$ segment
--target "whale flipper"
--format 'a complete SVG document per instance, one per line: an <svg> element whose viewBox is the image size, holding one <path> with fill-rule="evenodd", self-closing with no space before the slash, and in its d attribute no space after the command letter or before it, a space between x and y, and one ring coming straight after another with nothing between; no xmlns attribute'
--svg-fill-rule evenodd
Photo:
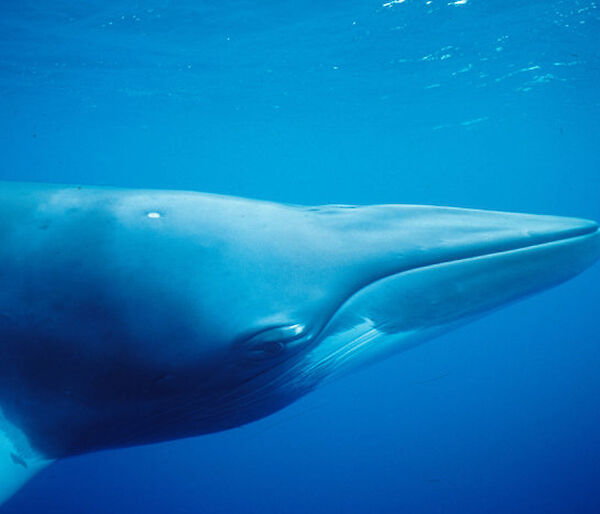
<svg viewBox="0 0 600 514"><path fill-rule="evenodd" d="M53 462L51 459L46 459L32 451L25 437L17 428L10 424L5 420L0 411L0 505L6 501L28 481L40 471Z"/></svg>

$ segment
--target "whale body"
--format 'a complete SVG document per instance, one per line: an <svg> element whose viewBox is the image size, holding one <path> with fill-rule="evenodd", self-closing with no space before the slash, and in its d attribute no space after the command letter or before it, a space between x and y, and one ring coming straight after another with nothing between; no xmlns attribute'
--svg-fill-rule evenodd
<svg viewBox="0 0 600 514"><path fill-rule="evenodd" d="M596 223L580 219L428 206L398 205L305 207L185 191L137 190L0 182L0 504L52 460L94 451L157 442L229 429L263 417L287 405L324 382L373 361L408 348L500 306L559 283L581 272L600 256L600 234Z"/></svg>

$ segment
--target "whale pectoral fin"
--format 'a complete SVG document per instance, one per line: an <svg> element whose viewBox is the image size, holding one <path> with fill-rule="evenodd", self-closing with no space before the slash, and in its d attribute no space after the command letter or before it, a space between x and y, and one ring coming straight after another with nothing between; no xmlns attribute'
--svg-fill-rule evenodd
<svg viewBox="0 0 600 514"><path fill-rule="evenodd" d="M53 462L53 460L44 459L37 456L20 454L10 438L0 431L0 505L10 498L15 492L37 473Z"/></svg>

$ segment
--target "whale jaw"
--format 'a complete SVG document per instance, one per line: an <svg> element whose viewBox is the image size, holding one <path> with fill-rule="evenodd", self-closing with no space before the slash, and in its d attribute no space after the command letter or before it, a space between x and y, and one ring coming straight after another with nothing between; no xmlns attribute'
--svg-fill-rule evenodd
<svg viewBox="0 0 600 514"><path fill-rule="evenodd" d="M489 246L480 246L473 256L447 260L403 270L370 283L350 296L336 312L318 337L320 341L308 357L308 368L323 379L329 379L423 342L490 311L565 281L582 272L600 257L600 232L596 224L586 220L537 217L526 215L527 220L538 218L541 224L547 218L549 229L545 232L536 232L534 237L525 229L522 236L504 242L504 248L491 238Z"/></svg>

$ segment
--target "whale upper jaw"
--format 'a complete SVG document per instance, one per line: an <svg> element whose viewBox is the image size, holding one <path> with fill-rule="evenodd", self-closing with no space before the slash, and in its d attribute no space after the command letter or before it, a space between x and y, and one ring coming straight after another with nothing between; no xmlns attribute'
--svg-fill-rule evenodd
<svg viewBox="0 0 600 514"><path fill-rule="evenodd" d="M420 343L484 313L562 282L580 273L600 258L600 230L595 222L583 219L498 213L479 211L462 211L473 216L471 225L446 226L448 239L457 241L463 232L468 243L454 253L441 252L440 258L381 277L355 292L343 302L319 335L319 342L308 355L307 373L315 375L320 380L335 376ZM491 231L483 229L480 216L489 220L498 215ZM509 222L503 226L501 219Z"/></svg>

